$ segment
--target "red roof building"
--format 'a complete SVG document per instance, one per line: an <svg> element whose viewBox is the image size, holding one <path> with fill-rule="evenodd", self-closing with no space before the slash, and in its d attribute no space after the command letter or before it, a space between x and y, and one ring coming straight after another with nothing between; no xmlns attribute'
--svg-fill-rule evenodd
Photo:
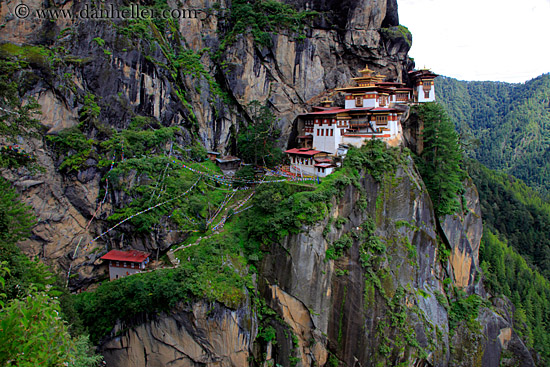
<svg viewBox="0 0 550 367"><path fill-rule="evenodd" d="M109 260L109 270L110 280L112 280L138 273L144 270L149 261L150 253L146 253L138 250L123 251L117 250L111 250L100 258L103 260Z"/></svg>
<svg viewBox="0 0 550 367"><path fill-rule="evenodd" d="M331 106L332 101L328 100L322 101L320 106L314 106L309 113L298 114L292 134L296 140L289 146L298 148L286 150L290 161L290 172L305 175L318 175L329 174L334 167L327 167L322 165L329 162L319 161L317 154L324 153L334 156L344 156L350 146L361 147L367 139L382 139L392 146L400 144L403 132L401 124L401 117L410 103L427 102L435 98L433 91L433 80L437 75L427 70L422 70L409 73L410 78L415 82L415 90L398 81L383 81L386 77L367 67L359 71L360 77L352 78L355 85L336 89L336 91L344 93L344 106L339 107ZM339 160L334 160L335 165L341 164Z"/></svg>

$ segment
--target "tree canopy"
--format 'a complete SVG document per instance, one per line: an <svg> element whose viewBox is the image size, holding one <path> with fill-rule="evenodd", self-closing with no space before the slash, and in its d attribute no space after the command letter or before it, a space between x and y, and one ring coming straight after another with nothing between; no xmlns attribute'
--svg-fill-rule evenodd
<svg viewBox="0 0 550 367"><path fill-rule="evenodd" d="M514 84L498 82L467 82L449 78L440 77L436 79L436 87L439 101L446 109L462 135L471 137L478 143L467 153L491 169L501 170L521 179L544 195L550 195L550 74L545 74L522 84Z"/></svg>
<svg viewBox="0 0 550 367"><path fill-rule="evenodd" d="M283 154L280 148L276 148L275 144L281 132L277 129L275 116L268 106L262 105L257 101L252 101L248 106L249 113L251 121L241 123L237 139L237 143L240 156L245 162L257 165L261 163L266 166L274 166L282 160Z"/></svg>
<svg viewBox="0 0 550 367"><path fill-rule="evenodd" d="M102 357L92 353L87 336L71 336L59 297L64 294L55 284L56 278L44 265L30 260L17 247L16 242L27 238L34 223L29 207L21 203L16 193L4 179L0 177L0 334L0 365L24 367L45 366L56 367L65 365L72 367L88 367L97 366Z"/></svg>
<svg viewBox="0 0 550 367"><path fill-rule="evenodd" d="M455 132L453 124L442 106L436 103L432 102L423 104L416 109L424 125L422 135L424 146L417 163L420 172L432 199L435 211L437 215L451 214L460 209L460 195L463 190L462 181L465 175L461 167L462 157L462 151L459 141L459 135Z"/></svg>

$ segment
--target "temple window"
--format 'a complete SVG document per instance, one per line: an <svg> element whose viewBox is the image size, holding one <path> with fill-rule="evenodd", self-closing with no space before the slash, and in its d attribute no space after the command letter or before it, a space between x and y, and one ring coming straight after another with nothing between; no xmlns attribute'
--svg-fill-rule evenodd
<svg viewBox="0 0 550 367"><path fill-rule="evenodd" d="M376 116L376 122L377 124L381 124L383 125L387 124L387 120L388 120L386 115L380 115Z"/></svg>

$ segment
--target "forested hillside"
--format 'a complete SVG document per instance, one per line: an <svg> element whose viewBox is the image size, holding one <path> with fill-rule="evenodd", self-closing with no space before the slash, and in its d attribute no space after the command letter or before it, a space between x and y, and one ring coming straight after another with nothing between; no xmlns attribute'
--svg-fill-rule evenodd
<svg viewBox="0 0 550 367"><path fill-rule="evenodd" d="M512 301L517 309L516 316L516 324L525 337L528 344L535 349L546 359L550 356L550 338L546 327L550 322L550 239L548 235L550 228L550 204L542 199L537 193L523 182L509 175L490 170L476 162L470 162L469 173L475 182L479 192L484 222L484 234L480 250L480 260L485 278L485 284L493 294L504 294Z"/></svg>
<svg viewBox="0 0 550 367"><path fill-rule="evenodd" d="M442 77L436 79L436 87L439 102L444 105L469 147L471 156L490 168L502 170L524 180L528 184L545 195L549 195L550 181L550 74L545 74L523 84L513 84L498 82L468 82Z"/></svg>
<svg viewBox="0 0 550 367"><path fill-rule="evenodd" d="M516 307L515 319L516 331L523 335L529 347L535 349L545 362L550 357L550 340L547 330L550 319L550 213L550 204L547 199L550 192L550 75L546 74L522 84L512 84L500 82L467 82L441 76L435 80L439 100L453 120L461 136L466 152L472 159L466 166L479 191L484 227L484 232L480 250L480 262L488 290L495 295L506 295Z"/></svg>

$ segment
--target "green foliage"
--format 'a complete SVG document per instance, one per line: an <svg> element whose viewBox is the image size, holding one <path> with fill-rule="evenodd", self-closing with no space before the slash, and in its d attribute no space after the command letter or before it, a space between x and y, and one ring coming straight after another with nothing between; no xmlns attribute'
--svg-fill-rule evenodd
<svg viewBox="0 0 550 367"><path fill-rule="evenodd" d="M550 360L550 339L546 325L550 325L550 282L537 271L532 269L522 256L521 256L501 238L487 228L485 228L480 249L480 259L485 279L485 283L492 292L505 295L511 300L516 308L514 324L517 332L526 340L528 346L535 349L541 356L546 365Z"/></svg>
<svg viewBox="0 0 550 367"><path fill-rule="evenodd" d="M30 208L19 200L17 193L13 190L8 182L4 178L0 178L0 243L14 243L27 237L30 233L31 229L34 224L34 218L32 214L30 214Z"/></svg>
<svg viewBox="0 0 550 367"><path fill-rule="evenodd" d="M42 55L42 53L32 48L23 48L7 43L0 45L0 135L13 142L16 141L17 136L23 136L36 135L40 129L40 125L36 117L40 112L39 110L40 106L33 97L23 103L22 95L26 92L24 85L26 83L29 63L24 60L35 54Z"/></svg>
<svg viewBox="0 0 550 367"><path fill-rule="evenodd" d="M206 149L198 142L196 141L190 146L189 147L189 158L194 161L202 162L203 161L207 158L207 153Z"/></svg>
<svg viewBox="0 0 550 367"><path fill-rule="evenodd" d="M84 168L86 160L92 155L93 147L95 143L93 139L88 139L78 126L77 126L60 131L58 135L48 135L47 139L64 158L59 168L60 171L69 172L77 172Z"/></svg>
<svg viewBox="0 0 550 367"><path fill-rule="evenodd" d="M167 149L167 145L175 140L175 134L180 131L179 127L163 127L155 120L147 117L137 116L131 122L129 128L118 133L114 133L110 139L105 141L100 144L103 152L106 154L106 159L110 159L113 154L120 155L123 153L125 158L140 158L144 155L158 154ZM203 155L199 153L196 155Z"/></svg>
<svg viewBox="0 0 550 367"><path fill-rule="evenodd" d="M48 68L52 54L50 50L42 46L23 45L21 46L11 43L4 43L0 45L0 59L12 60L19 64L16 70L29 65L40 68Z"/></svg>
<svg viewBox="0 0 550 367"><path fill-rule="evenodd" d="M282 161L283 154L280 148L275 147L276 140L280 136L280 132L276 127L276 123L275 116L267 105L262 106L258 101L251 101L247 107L250 113L251 122L247 124L242 121L239 133L237 137L237 144L239 152L239 156L246 162L257 165L261 163L265 166L273 167Z"/></svg>
<svg viewBox="0 0 550 367"><path fill-rule="evenodd" d="M232 309L237 307L245 300L245 288L252 287L251 278L247 275L246 260L237 254L241 251L242 242L239 238L239 231L226 230L223 234L213 236L202 241L200 246L193 246L175 254L182 260L178 268L158 270L153 272L133 275L103 284L94 291L82 293L75 296L75 307L81 316L85 326L89 329L92 341L96 342L110 331L119 319L126 327L131 325L143 315L169 310L179 303L198 298L221 302Z"/></svg>
<svg viewBox="0 0 550 367"><path fill-rule="evenodd" d="M20 202L15 192L4 179L0 179L0 328L0 366L24 366L31 367L39 365L55 367L65 365L83 367L97 366L101 358L91 353L91 347L85 343L85 337L75 340L70 336L68 325L60 316L64 316L63 310L68 308L61 306L57 298L62 293L55 285L55 277L41 264L33 262L20 252L16 242L27 237L34 222L34 218L29 212L29 208Z"/></svg>
<svg viewBox="0 0 550 367"><path fill-rule="evenodd" d="M28 206L22 203L14 189L10 187L9 183L0 177L0 262L9 269L9 273L5 274L3 279L2 286L3 292L8 299L13 299L18 297L27 295L31 289L36 289L39 291L45 291L47 286L52 285L55 281L52 275L43 264L31 261L27 256L23 255L16 245L17 242L26 238L30 235L30 232L35 223L35 219Z"/></svg>
<svg viewBox="0 0 550 367"><path fill-rule="evenodd" d="M262 339L266 342L272 342L276 343L276 330L270 324L266 327L259 328L258 333L258 337Z"/></svg>
<svg viewBox="0 0 550 367"><path fill-rule="evenodd" d="M131 122L128 129L112 134L111 138L98 145L102 155L98 167L107 167L111 164L113 156L118 157L124 156L124 161L119 161L115 167L110 171L108 177L109 183L113 189L124 191L132 199L130 203L123 202L108 219L114 222L122 220L151 207L156 204L173 198L169 205L161 206L132 219L129 223L133 225L135 233L142 234L153 232L162 219L172 215L172 223L179 225L187 225L183 229L195 229L186 218L187 214L204 216L208 213L203 212L204 202L197 212L197 201L211 200L212 204L216 205L221 202L221 198L216 198L209 194L193 199L192 194L179 198L197 179L193 174L182 168L183 162L174 159L171 155L174 150L178 150L189 158L201 161L207 155L205 150L198 142L184 149L179 149L174 143L176 136L180 131L179 127L163 127L156 120L140 116L136 116Z"/></svg>
<svg viewBox="0 0 550 367"><path fill-rule="evenodd" d="M474 181L479 192L482 214L485 226L494 233L499 233L506 238L507 243L527 259L528 263L533 264L546 278L550 280L550 238L547 233L550 226L550 203L542 198L535 190L527 186L524 182L509 175L493 171L473 162L468 165L469 173Z"/></svg>
<svg viewBox="0 0 550 367"><path fill-rule="evenodd" d="M98 119L101 111L101 109L97 103L93 94L87 93L83 98L83 105L79 112L80 121L85 123L89 121L96 120Z"/></svg>
<svg viewBox="0 0 550 367"><path fill-rule="evenodd" d="M466 321L469 327L473 328L477 326L476 321L480 307L486 303L482 298L475 294L467 296L463 291L455 288L455 299L451 301L448 313L450 330L453 331L461 321Z"/></svg>
<svg viewBox="0 0 550 367"><path fill-rule="evenodd" d="M246 0L233 0L231 4L230 16L231 28L222 44L222 49L233 42L238 35L250 33L253 37L255 42L259 45L268 47L272 45L272 33L277 33L283 30L296 34L302 33L305 27L307 21L318 14L312 11L297 11L290 5L285 4L275 0L260 0L251 2Z"/></svg>
<svg viewBox="0 0 550 367"><path fill-rule="evenodd" d="M1 147L0 150L0 167L7 168L12 168L16 169L21 167L25 167L30 168L36 167L36 158L32 155L18 148Z"/></svg>
<svg viewBox="0 0 550 367"><path fill-rule="evenodd" d="M66 325L58 316L59 303L44 293L34 292L21 299L13 299L6 307L0 311L0 359L0 364L4 366L24 366L33 367L39 365L57 367L69 362L73 358L75 346L68 333Z"/></svg>
<svg viewBox="0 0 550 367"><path fill-rule="evenodd" d="M343 255L346 250L350 248L353 243L353 241L350 236L346 234L336 241L329 246L326 252L326 260L334 260L339 258Z"/></svg>
<svg viewBox="0 0 550 367"><path fill-rule="evenodd" d="M172 67L174 68L184 75L191 75L197 78L203 78L207 81L212 93L219 96L225 97L219 85L201 62L202 55L209 49L204 49L198 52L198 53L190 49L186 49L179 52L177 55L173 55L173 60Z"/></svg>
<svg viewBox="0 0 550 367"><path fill-rule="evenodd" d="M359 149L351 146L347 154L344 164L347 167L358 171L365 169L376 180L380 182L386 172L393 172L402 161L400 153L397 148L387 148L385 143L381 140L371 139Z"/></svg>
<svg viewBox="0 0 550 367"><path fill-rule="evenodd" d="M338 367L340 362L339 361L333 354L330 354L328 359L328 363L329 367Z"/></svg>
<svg viewBox="0 0 550 367"><path fill-rule="evenodd" d="M242 167L235 173L234 178L237 180L243 181L244 182L235 182L234 186L238 187L243 186L245 186L249 185L244 181L253 181L255 178L255 174L254 167L251 165L246 165Z"/></svg>
<svg viewBox="0 0 550 367"><path fill-rule="evenodd" d="M550 180L550 113L550 74L544 74L523 84L513 84L498 82L468 82L439 77L435 80L438 99L446 108L462 135L469 138L470 146L469 155L490 168L502 170L523 180L529 185L545 195L549 194Z"/></svg>
<svg viewBox="0 0 550 367"><path fill-rule="evenodd" d="M90 341L88 336L79 336L75 341L75 345L76 355L73 361L69 362L69 367L95 367L99 365L103 358L99 355L93 353L94 348Z"/></svg>
<svg viewBox="0 0 550 367"><path fill-rule="evenodd" d="M424 148L417 162L417 166L430 194L436 214L440 216L457 212L460 208L459 196L463 191L462 181L465 176L464 172L461 168L462 156L457 134L451 121L442 106L436 103L430 102L417 107L419 116L424 123L424 128L422 133Z"/></svg>
<svg viewBox="0 0 550 367"><path fill-rule="evenodd" d="M254 200L254 207L247 212L249 237L256 245L278 240L291 233L297 233L303 224L310 225L325 219L329 211L328 205L333 197L339 198L349 185L358 185L360 174L370 174L374 177L380 179L385 172L393 172L402 161L399 149L389 148L382 141L372 141L359 148L351 148L342 168L322 180L320 184L314 187L289 183L284 183L276 185L262 185L257 188Z"/></svg>
<svg viewBox="0 0 550 367"><path fill-rule="evenodd" d="M186 204L191 195L179 197L192 186L196 179L186 171L182 170L180 162L176 162L165 156L151 156L153 157L133 158L125 160L124 164L120 164L110 172L110 183L117 189L124 189L132 199L131 204L119 207L108 219L114 223L127 218L166 200L174 199L167 205L160 206L132 219L128 222L132 224L134 233L144 234L153 231L163 217L168 215L177 208L185 211L191 206ZM201 201L211 200L212 205L218 205L224 197L214 197L210 194L202 197ZM127 186L128 178L135 175L143 181L140 185L133 185ZM207 215L201 211L201 215Z"/></svg>
<svg viewBox="0 0 550 367"><path fill-rule="evenodd" d="M101 38L100 37L96 37L92 39L92 43L93 42L97 43L98 46L103 47L105 45L105 41Z"/></svg>
<svg viewBox="0 0 550 367"><path fill-rule="evenodd" d="M406 43L410 46L412 46L412 35L408 28L402 25L397 25L399 26L395 26L386 28L381 28L381 32L382 34L385 38L393 40L398 39L404 39Z"/></svg>

